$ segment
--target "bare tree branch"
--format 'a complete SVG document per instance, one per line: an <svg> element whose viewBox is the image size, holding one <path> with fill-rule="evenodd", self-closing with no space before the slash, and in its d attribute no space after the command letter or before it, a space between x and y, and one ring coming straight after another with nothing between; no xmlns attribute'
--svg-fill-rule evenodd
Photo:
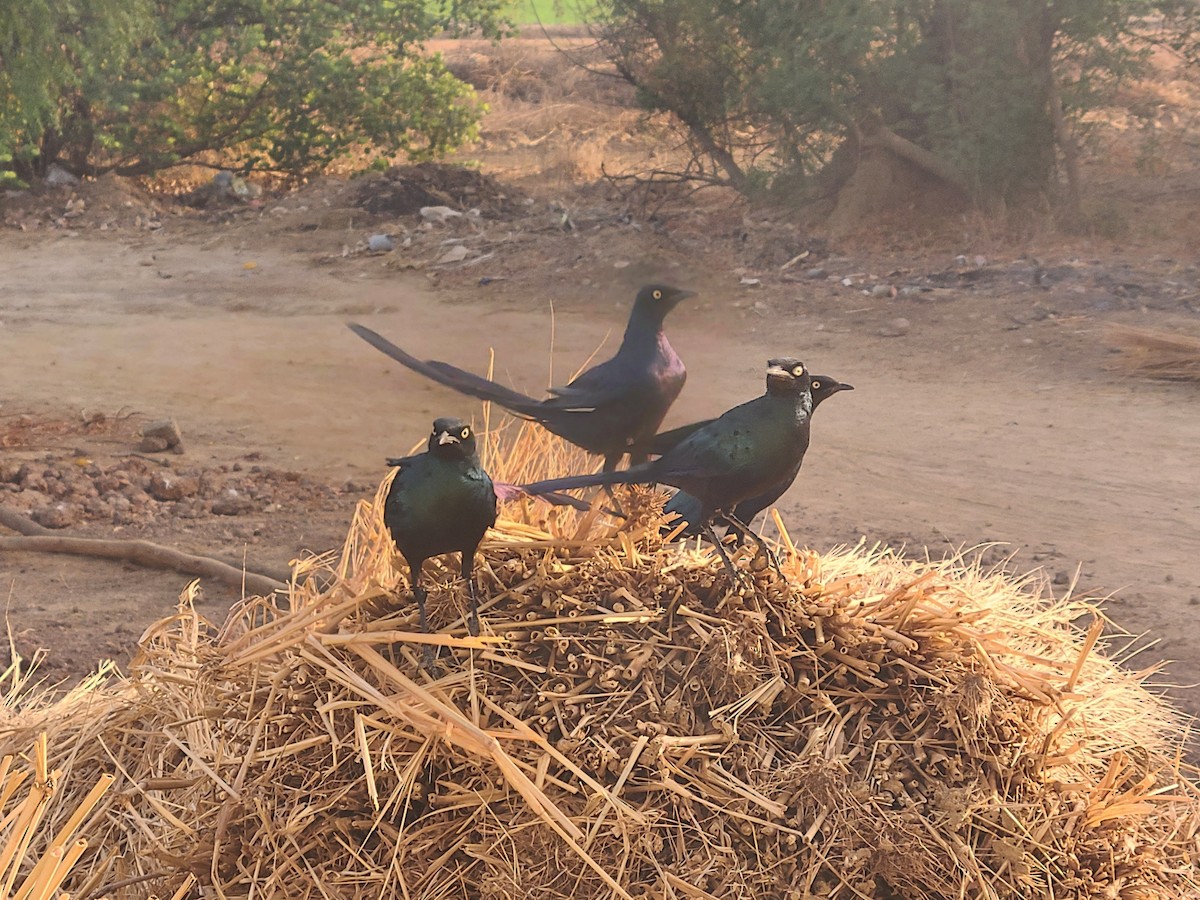
<svg viewBox="0 0 1200 900"><path fill-rule="evenodd" d="M0 537L0 552L37 552L60 553L126 561L145 567L167 569L220 581L235 587L244 587L248 592L265 595L277 590L286 590L289 574L278 573L266 574L248 571L217 559L189 554L148 541L83 538L57 534L12 510L0 506L0 524L18 533L20 537Z"/></svg>

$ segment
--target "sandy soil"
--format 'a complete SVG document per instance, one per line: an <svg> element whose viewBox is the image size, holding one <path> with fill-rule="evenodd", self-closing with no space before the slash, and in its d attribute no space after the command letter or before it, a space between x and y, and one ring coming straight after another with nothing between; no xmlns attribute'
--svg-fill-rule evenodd
<svg viewBox="0 0 1200 900"><path fill-rule="evenodd" d="M1196 385L1154 382L1119 374L1102 336L1108 321L1200 332L1200 273L1184 242L1091 239L1037 248L994 246L979 260L977 239L916 250L812 243L771 216L719 203L650 222L585 193L564 206L551 196L531 196L524 219L485 215L480 225L422 228L416 216L369 216L344 204L333 181L284 200L218 214L110 205L106 228L43 216L32 229L0 231L0 458L13 465L85 457L101 468L130 458L141 422L173 416L184 433L186 453L146 465L198 476L273 478L271 497L234 516L213 516L207 507L159 505L155 514L122 522L84 515L72 533L147 537L185 549L279 568L300 553L337 547L355 501L372 493L384 473L383 457L413 448L436 415L477 415L476 404L416 378L358 340L343 324L360 320L419 354L483 371L493 349L499 379L534 393L616 344L634 290L652 277L698 289L702 295L673 314L669 334L689 367L689 381L667 424L709 416L760 392L765 358L789 353L857 388L821 408L803 473L780 507L794 537L818 549L865 539L936 556L995 542L985 556L1022 572L1040 567L1049 590L1099 596L1116 623L1148 645L1137 664L1172 660L1162 679L1185 709L1200 712L1200 632L1191 626L1200 598L1200 497L1196 475L1200 398ZM14 645L24 654L48 647L47 678L76 675L104 656L123 657L145 624L170 612L187 576L60 556L0 553L0 584ZM365 236L381 230L412 241L388 256L360 253ZM471 266L432 264L447 239L474 247ZM204 601L217 618L237 593L213 584ZM66 196L47 195L36 202L65 210ZM812 257L783 269L807 245ZM22 497L14 482L0 504ZM569 213L571 227L547 227Z"/></svg>

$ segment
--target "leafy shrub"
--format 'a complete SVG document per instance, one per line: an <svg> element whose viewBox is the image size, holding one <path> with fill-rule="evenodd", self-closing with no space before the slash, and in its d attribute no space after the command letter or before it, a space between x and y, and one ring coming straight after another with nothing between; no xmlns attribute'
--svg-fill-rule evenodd
<svg viewBox="0 0 1200 900"><path fill-rule="evenodd" d="M46 6L33 69L57 73L40 92L24 74L0 83L0 89L19 102L0 111L0 149L35 171L57 158L69 159L77 170L143 174L217 150L241 168L269 169L297 175L317 170L356 150L369 159L404 152L421 159L443 153L471 135L479 113L472 91L449 73L439 55L423 50L423 41L444 31L478 29L492 38L503 34L502 0L317 0L300 4L287 0L141 0L129 3L75 1L80 5ZM0 11L0 40L24 27L25 11ZM7 64L10 51L28 43L23 39L0 43L0 57ZM45 35L72 36L65 46Z"/></svg>

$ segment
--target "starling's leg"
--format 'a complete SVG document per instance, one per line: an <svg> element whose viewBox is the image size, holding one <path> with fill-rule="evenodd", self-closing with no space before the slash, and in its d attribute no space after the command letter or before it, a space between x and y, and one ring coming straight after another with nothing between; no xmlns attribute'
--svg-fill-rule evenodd
<svg viewBox="0 0 1200 900"><path fill-rule="evenodd" d="M473 565L476 548L472 547L468 550L461 551L461 568L462 576L466 582L470 601L469 616L467 622L469 634L476 637L480 633L476 587L473 576Z"/></svg>
<svg viewBox="0 0 1200 900"><path fill-rule="evenodd" d="M763 540L745 524L730 514L727 518L730 526L739 535L739 543L748 538L754 541L759 551L764 554L781 580L785 580L778 557L771 548L767 546Z"/></svg>
<svg viewBox="0 0 1200 900"><path fill-rule="evenodd" d="M737 538L736 546L740 546L745 543L748 536L749 527L731 514L723 517L723 520L729 531L733 531Z"/></svg>
<svg viewBox="0 0 1200 900"><path fill-rule="evenodd" d="M622 518L627 518L615 496L613 484L605 484L602 489L611 502L615 516ZM616 471L623 454L609 454L605 455L602 470L605 474Z"/></svg>
<svg viewBox="0 0 1200 900"><path fill-rule="evenodd" d="M424 559L415 565L410 566L413 591L418 607L420 627L423 633L430 634L425 605L427 593L424 588L419 585ZM437 650L432 645L426 644L423 650L423 661L426 669L432 673L436 668Z"/></svg>
<svg viewBox="0 0 1200 900"><path fill-rule="evenodd" d="M742 583L741 573L736 569L722 542L717 537L713 529L711 521L706 521L703 527L704 533L707 537L716 547L720 555L732 582L736 584Z"/></svg>

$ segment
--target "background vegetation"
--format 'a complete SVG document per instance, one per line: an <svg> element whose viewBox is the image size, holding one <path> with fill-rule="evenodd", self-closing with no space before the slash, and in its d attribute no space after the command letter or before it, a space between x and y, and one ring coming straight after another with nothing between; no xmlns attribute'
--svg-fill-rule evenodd
<svg viewBox="0 0 1200 900"><path fill-rule="evenodd" d="M833 197L852 180L864 159L887 157L984 204L1048 197L1078 217L1080 192L1078 166L1085 114L1139 68L1154 45L1168 46L1187 60L1197 59L1197 8L1175 0L890 0L859 5L806 0L564 0L345 0L297 5L279 0L32 0L21 7L0 7L0 173L29 181L58 161L76 173L146 174L217 153L223 166L304 176L350 154L361 165L403 154L420 159L439 156L472 137L481 110L472 93L426 45L431 37L469 33L499 40L513 21L551 24L587 21L613 70L635 88L642 108L668 114L690 149L690 164L652 177L727 184L750 196L769 191Z"/></svg>
<svg viewBox="0 0 1200 900"><path fill-rule="evenodd" d="M1122 78L1137 71L1153 43L1169 43L1182 53L1195 52L1194 6L1145 0L1020 0L996 4L981 0L892 0L854 5L817 0L750 0L722 5L702 0L597 0L597 35L621 76L636 87L644 107L671 113L693 147L693 167L686 175L730 184L745 192L783 185L830 193L844 185L864 155L878 150L896 156L977 200L1008 200L1049 191L1059 161L1067 174L1069 207L1078 204L1077 166L1079 122Z"/></svg>
<svg viewBox="0 0 1200 900"><path fill-rule="evenodd" d="M353 0L297 4L280 0L32 0L31 4L0 6L0 159L22 179L41 174L54 161L66 162L76 173L150 173L211 151L221 151L242 169L269 169L296 175L316 171L351 150L362 151L365 159L405 152L418 157L441 154L470 135L478 115L471 90L447 71L439 55L423 52L422 43L433 35L473 30L494 38L503 35L502 0Z"/></svg>

